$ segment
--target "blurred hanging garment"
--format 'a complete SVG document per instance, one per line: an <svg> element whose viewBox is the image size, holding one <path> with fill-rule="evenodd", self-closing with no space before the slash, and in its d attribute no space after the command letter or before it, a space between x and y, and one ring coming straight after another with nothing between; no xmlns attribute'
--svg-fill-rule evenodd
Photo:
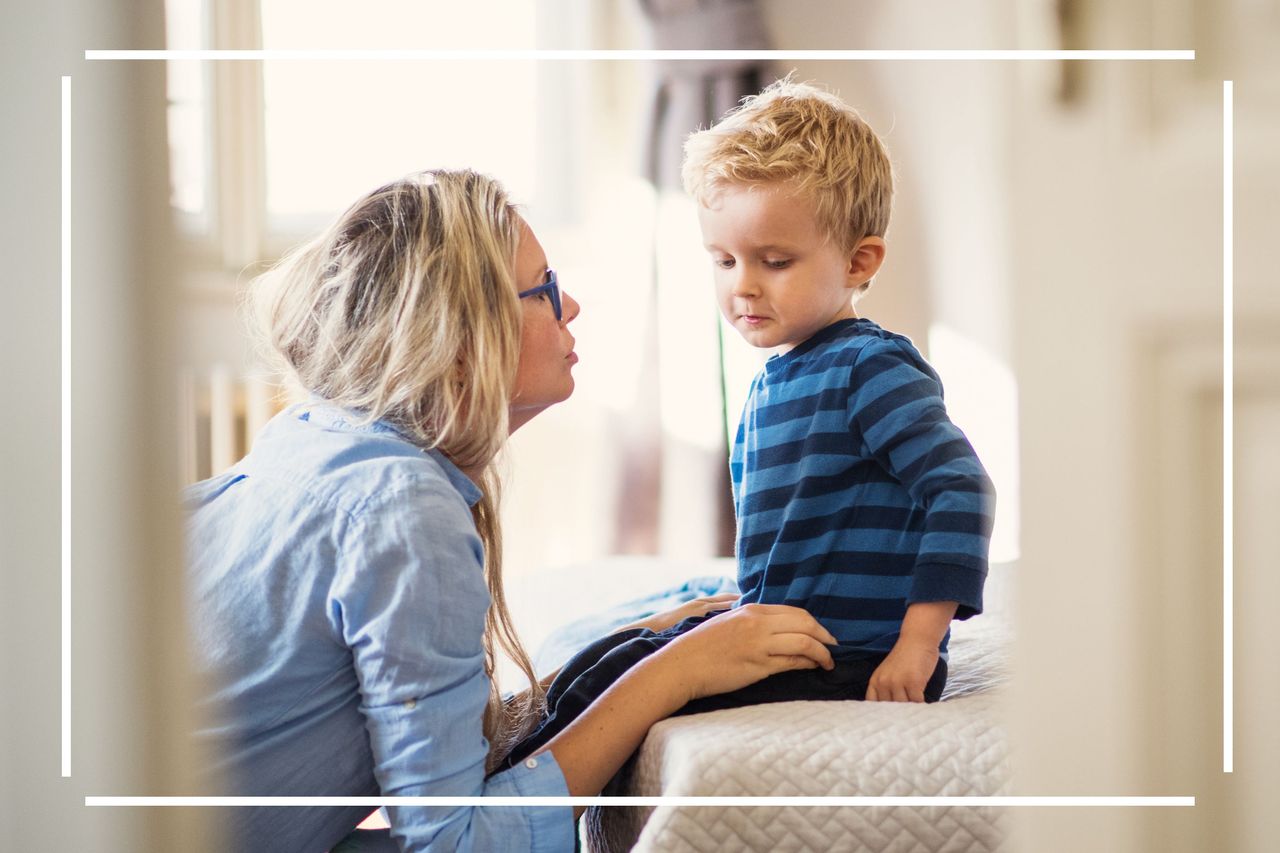
<svg viewBox="0 0 1280 853"><path fill-rule="evenodd" d="M684 138L692 131L711 124L746 96L758 93L771 78L767 59L697 59L656 61L644 145L644 174L659 189L681 189L680 171ZM758 0L639 0L649 24L650 48L658 50L765 50L770 46Z"/></svg>

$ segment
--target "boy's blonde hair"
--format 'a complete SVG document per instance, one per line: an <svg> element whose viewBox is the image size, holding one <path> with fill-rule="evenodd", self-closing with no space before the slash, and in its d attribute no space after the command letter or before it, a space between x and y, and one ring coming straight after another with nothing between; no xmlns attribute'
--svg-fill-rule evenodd
<svg viewBox="0 0 1280 853"><path fill-rule="evenodd" d="M788 184L796 193L813 200L819 226L847 252L866 236L883 237L889 226L893 186L891 163L883 143L857 112L832 93L806 83L796 82L789 76L770 85L759 94L747 98L711 128L691 134L686 141L682 175L685 188L700 204L708 205L719 191L730 185Z"/></svg>
<svg viewBox="0 0 1280 853"><path fill-rule="evenodd" d="M523 222L498 181L471 171L418 172L373 191L352 205L326 232L294 250L250 286L247 306L281 372L310 393L364 415L364 422L387 421L422 447L438 449L460 468L478 473L482 496L472 513L484 546L486 579L491 597L484 638L485 664L492 688L483 728L491 744L490 769L539 717L545 697L515 630L504 597L495 459L508 436L509 405L518 364L522 324L513 270ZM513 659L531 680L532 692L504 706L493 675L498 647Z"/></svg>

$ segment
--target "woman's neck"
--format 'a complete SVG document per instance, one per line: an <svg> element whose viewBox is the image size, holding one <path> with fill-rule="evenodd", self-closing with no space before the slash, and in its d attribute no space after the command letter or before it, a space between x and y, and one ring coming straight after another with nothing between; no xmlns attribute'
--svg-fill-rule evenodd
<svg viewBox="0 0 1280 853"><path fill-rule="evenodd" d="M526 423L533 419L536 415L545 410L546 407L536 408L517 408L513 407L509 409L508 434L509 436Z"/></svg>

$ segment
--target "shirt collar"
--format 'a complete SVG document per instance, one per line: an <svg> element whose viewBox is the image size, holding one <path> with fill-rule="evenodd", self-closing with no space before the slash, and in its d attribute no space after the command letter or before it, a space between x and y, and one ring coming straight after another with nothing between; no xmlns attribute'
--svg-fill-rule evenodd
<svg viewBox="0 0 1280 853"><path fill-rule="evenodd" d="M439 450L435 448L423 451L436 460L453 486L457 489L469 506L473 507L483 497L483 493L478 486Z"/></svg>
<svg viewBox="0 0 1280 853"><path fill-rule="evenodd" d="M785 353L772 356L765 363L766 373L770 374L823 344L842 336L855 329L866 330L879 328L874 322L866 318L855 317L837 321L821 329L804 341Z"/></svg>
<svg viewBox="0 0 1280 853"><path fill-rule="evenodd" d="M482 490L467 475L442 452L435 448L422 448L407 435L384 420L366 421L360 412L335 405L315 396L306 403L300 404L295 411L295 417L299 420L309 422L322 428L358 434L378 434L409 443L437 462L450 482L470 506L474 506L483 496Z"/></svg>

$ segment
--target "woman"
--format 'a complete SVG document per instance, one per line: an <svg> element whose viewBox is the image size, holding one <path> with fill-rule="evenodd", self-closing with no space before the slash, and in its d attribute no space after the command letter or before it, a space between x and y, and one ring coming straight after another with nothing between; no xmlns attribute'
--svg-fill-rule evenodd
<svg viewBox="0 0 1280 853"><path fill-rule="evenodd" d="M503 594L494 459L510 432L572 393L574 299L562 293L536 238L495 181L474 173L434 171L408 177L360 199L329 231L294 252L253 286L255 313L284 369L313 396L273 419L239 465L189 489L189 556L196 650L208 682L205 739L227 792L242 795L531 796L595 795L642 740L649 726L694 698L730 691L782 670L831 666L829 634L801 609L752 606L712 619L633 669L544 749L513 769L484 778L543 710L543 690L514 631ZM414 850L572 850L575 817L568 808L475 808L430 806L391 808L392 829L403 848ZM241 809L233 823L235 849L324 850L345 837L369 808ZM499 649L517 661L535 687L504 704L491 676Z"/></svg>

